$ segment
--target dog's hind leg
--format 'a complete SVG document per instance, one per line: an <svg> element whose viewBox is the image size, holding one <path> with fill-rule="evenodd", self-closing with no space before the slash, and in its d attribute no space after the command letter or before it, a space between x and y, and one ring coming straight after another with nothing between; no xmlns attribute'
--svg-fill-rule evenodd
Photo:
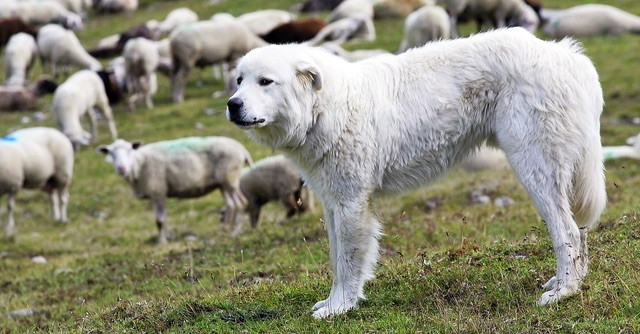
<svg viewBox="0 0 640 334"><path fill-rule="evenodd" d="M552 240L555 253L557 259L556 276L543 286L550 291L545 292L539 300L537 304L544 305L556 302L562 298L578 292L586 271L582 267L580 230L573 218L571 210L570 198L573 163L567 163L567 158L554 143L546 143L544 138L525 139L516 133L504 134L505 130L498 138L516 174L531 196L538 211L547 225ZM520 147L516 147L513 143L521 143Z"/></svg>
<svg viewBox="0 0 640 334"><path fill-rule="evenodd" d="M327 227L331 249L331 256L334 279L329 297L315 304L313 316L317 318L323 318L344 313L351 309L355 308L358 300L364 297L363 289L365 281L373 277L373 271L378 255L378 240L380 233L380 226L376 220L372 220L371 214L366 203L351 203L331 209L332 214L325 216Z"/></svg>

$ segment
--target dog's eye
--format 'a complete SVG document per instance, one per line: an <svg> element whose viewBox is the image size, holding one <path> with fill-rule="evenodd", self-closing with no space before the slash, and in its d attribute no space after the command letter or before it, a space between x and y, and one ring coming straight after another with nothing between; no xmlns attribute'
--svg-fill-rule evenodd
<svg viewBox="0 0 640 334"><path fill-rule="evenodd" d="M242 77L238 77L237 80L237 85L240 85L242 83L243 79Z"/></svg>
<svg viewBox="0 0 640 334"><path fill-rule="evenodd" d="M272 83L274 83L272 82L274 81L269 79L263 78L259 80L259 85L264 86L266 86Z"/></svg>

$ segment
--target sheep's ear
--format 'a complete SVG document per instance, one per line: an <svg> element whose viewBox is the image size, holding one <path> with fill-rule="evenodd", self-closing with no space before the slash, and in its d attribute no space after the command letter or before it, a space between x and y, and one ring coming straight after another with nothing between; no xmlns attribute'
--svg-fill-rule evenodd
<svg viewBox="0 0 640 334"><path fill-rule="evenodd" d="M297 66L297 74L302 77L306 79L311 81L312 87L316 90L321 90L323 82L322 81L322 75L320 70L318 66L314 64L310 63L302 63Z"/></svg>
<svg viewBox="0 0 640 334"><path fill-rule="evenodd" d="M103 154L103 155L107 155L109 152L109 150L107 146L105 145L101 145L96 148L96 150L97 152Z"/></svg>
<svg viewBox="0 0 640 334"><path fill-rule="evenodd" d="M144 145L145 144L141 141L135 141L130 144L132 144L132 148L135 150Z"/></svg>

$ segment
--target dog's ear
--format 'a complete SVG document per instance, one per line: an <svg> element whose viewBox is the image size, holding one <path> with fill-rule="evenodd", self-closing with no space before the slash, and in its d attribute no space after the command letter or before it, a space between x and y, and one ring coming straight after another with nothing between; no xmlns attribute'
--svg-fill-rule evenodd
<svg viewBox="0 0 640 334"><path fill-rule="evenodd" d="M320 90L322 87L322 75L320 70L318 66L314 64L305 62L298 65L296 71L297 69L297 75L301 77L311 81L312 87L316 90Z"/></svg>

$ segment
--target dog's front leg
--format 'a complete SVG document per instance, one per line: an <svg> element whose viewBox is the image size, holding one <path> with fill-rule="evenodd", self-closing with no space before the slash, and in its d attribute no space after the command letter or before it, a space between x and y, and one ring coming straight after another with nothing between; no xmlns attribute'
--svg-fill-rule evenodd
<svg viewBox="0 0 640 334"><path fill-rule="evenodd" d="M325 221L329 237L332 267L334 277L331 291L328 298L315 304L313 317L322 318L342 314L356 307L357 301L364 297L363 288L364 282L373 276L373 269L377 257L378 249L379 225L375 219L372 220L366 203L351 203L326 210Z"/></svg>

